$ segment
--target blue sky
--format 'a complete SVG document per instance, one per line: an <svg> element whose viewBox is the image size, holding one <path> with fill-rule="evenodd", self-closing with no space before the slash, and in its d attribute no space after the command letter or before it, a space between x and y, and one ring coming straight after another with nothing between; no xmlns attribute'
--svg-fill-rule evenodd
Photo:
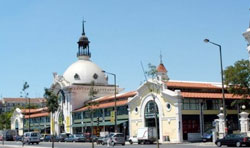
<svg viewBox="0 0 250 148"><path fill-rule="evenodd" d="M50 87L53 80L53 71L62 75L68 66L77 60L76 56L77 48L77 42L81 34L81 23L83 16L87 22L85 25L86 34L91 42L90 47L92 54L92 61L99 65L104 70L117 74L117 83L126 91L135 90L144 79L140 64L141 60L145 68L148 63L158 65L160 60L159 57L161 50L163 57L163 61L167 69L170 79L174 80L197 81L220 82L219 52L217 47L203 42L203 38L208 38L212 41L222 45L223 59L223 68L231 65L236 61L242 59L249 59L246 48L247 44L242 35L249 26L250 12L250 0L244 0L239 1L231 0L157 0L126 0L122 1L112 0L101 1L93 0L75 0L71 1L65 0L45 0L41 1L37 0L9 0L0 2L0 65L1 69L0 78L0 96L5 97L19 97L22 86L26 80L30 86L28 90L30 97L42 97L44 87ZM109 83L113 83L111 77Z"/></svg>

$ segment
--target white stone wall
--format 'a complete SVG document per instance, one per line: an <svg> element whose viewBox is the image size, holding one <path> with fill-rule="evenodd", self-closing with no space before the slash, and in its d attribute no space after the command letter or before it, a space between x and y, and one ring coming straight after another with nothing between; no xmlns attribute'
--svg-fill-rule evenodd
<svg viewBox="0 0 250 148"><path fill-rule="evenodd" d="M145 123L144 112L146 104L151 100L153 100L153 96L154 96L156 104L157 104L159 111L159 136L160 142L164 142L164 138L165 136L169 136L170 140L170 142L179 143L177 142L182 142L182 126L181 122L182 124L181 102L180 93L165 89L165 87L159 83L151 82L149 82L142 85L142 86L137 89L138 93L135 97L131 98L128 100L129 110L129 121L130 137L138 135L137 134L137 129L140 128L145 127ZM150 92L148 88L156 88L152 91L154 92ZM167 104L170 104L171 108L169 109L167 108ZM137 113L136 109L138 109Z"/></svg>
<svg viewBox="0 0 250 148"><path fill-rule="evenodd" d="M11 120L11 130L16 130L16 125L15 125L17 120L18 123L18 130L19 128L18 133L19 135L23 135L23 114L22 114L20 109L18 108L16 108L12 115Z"/></svg>

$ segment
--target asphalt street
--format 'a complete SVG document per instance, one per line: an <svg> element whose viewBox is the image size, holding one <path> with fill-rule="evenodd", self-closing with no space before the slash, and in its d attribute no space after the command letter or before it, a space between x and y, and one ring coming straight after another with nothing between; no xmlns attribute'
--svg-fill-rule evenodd
<svg viewBox="0 0 250 148"><path fill-rule="evenodd" d="M199 148L197 147L206 148L212 148L216 147L214 144L210 143L184 143L180 144L162 144L161 143L160 148L184 148L182 147L189 148ZM0 143L0 148L46 148L51 148L51 143L49 142L42 142L38 145L34 144L35 145L24 145L24 147L22 147L22 146L21 142L5 142L5 145L2 145L2 143ZM91 143L63 143L65 142L60 143L56 142L55 144L55 148L91 148ZM116 145L113 147L128 148L156 148L158 147L154 144L150 145L139 145L135 144L131 145L130 144L126 144L125 146L120 145ZM95 143L95 148L107 148L107 146L105 145L96 145ZM112 146L109 147L112 148Z"/></svg>

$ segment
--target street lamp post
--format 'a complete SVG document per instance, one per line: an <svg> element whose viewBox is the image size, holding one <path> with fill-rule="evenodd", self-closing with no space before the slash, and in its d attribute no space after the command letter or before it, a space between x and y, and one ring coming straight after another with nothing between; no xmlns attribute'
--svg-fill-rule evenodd
<svg viewBox="0 0 250 148"><path fill-rule="evenodd" d="M226 129L227 129L226 118L226 112L225 99L224 86L224 82L223 71L222 58L221 45L218 44L210 41L209 39L204 39L205 44L206 43L210 43L214 45L219 47L220 57L220 62L221 74L222 88L222 94L223 106L223 110L224 118L225 128ZM228 131L225 130L225 136L227 132Z"/></svg>
<svg viewBox="0 0 250 148"><path fill-rule="evenodd" d="M115 132L117 132L117 106L116 93L116 74L104 71L101 71L107 74L109 74L113 76L114 76L114 84L115 89L114 92L115 90L114 94L115 100L115 105L114 109L115 113Z"/></svg>

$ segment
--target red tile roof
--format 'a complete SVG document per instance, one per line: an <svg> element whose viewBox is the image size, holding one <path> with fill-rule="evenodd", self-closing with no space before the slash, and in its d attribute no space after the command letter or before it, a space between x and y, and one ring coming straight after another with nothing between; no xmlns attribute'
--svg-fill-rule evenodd
<svg viewBox="0 0 250 148"><path fill-rule="evenodd" d="M45 112L41 113L32 114L29 116L30 115L25 115L24 119L25 118L29 118L42 117L49 116L49 112Z"/></svg>
<svg viewBox="0 0 250 148"><path fill-rule="evenodd" d="M115 102L113 101L114 102L109 102L100 104L96 106L92 106L91 109L93 109L106 108L115 106ZM127 104L128 102L128 100L117 100L116 102L116 106L122 106ZM78 112L88 110L88 107L83 107L81 108L74 111L74 112Z"/></svg>
<svg viewBox="0 0 250 148"><path fill-rule="evenodd" d="M44 108L30 109L31 110L27 109L21 109L21 111L23 114L27 114L32 113L30 114L41 112L47 112L48 110L48 108L46 107Z"/></svg>
<svg viewBox="0 0 250 148"><path fill-rule="evenodd" d="M221 89L221 87L217 86L214 85L210 83L206 83L192 82L179 82L173 81L170 81L166 82L168 87L181 88L191 88L189 89L194 88L199 88L214 89Z"/></svg>
<svg viewBox="0 0 250 148"><path fill-rule="evenodd" d="M162 63L158 65L160 66L157 67L157 72L164 72L162 73L166 72L167 72L167 71L164 65Z"/></svg>
<svg viewBox="0 0 250 148"><path fill-rule="evenodd" d="M95 100L94 101L99 103L98 106L93 106L92 109L106 108L110 107L115 106L115 101L114 103L115 99L115 96L113 95L111 96L106 96L98 98ZM116 97L116 103L117 103L116 105L119 106L126 105L128 103L127 98L135 96L138 93L135 91L131 91L126 93L121 94L117 94ZM88 107L82 107L80 108L75 110L74 112L84 111L88 109Z"/></svg>
<svg viewBox="0 0 250 148"><path fill-rule="evenodd" d="M126 98L135 96L137 93L136 91L129 91L131 92L127 92L122 94L118 94L116 95L116 99ZM114 100L115 98L115 96L113 95L111 96L107 96L101 97L96 99L97 102L101 102L110 100Z"/></svg>
<svg viewBox="0 0 250 148"><path fill-rule="evenodd" d="M198 98L205 99L222 99L222 93L206 93L190 92L181 92L181 95L185 98L183 99L188 98L195 98L200 99ZM226 93L225 95L225 99L242 99L242 97L240 96L235 96L232 94L230 94ZM250 98L246 98L249 99L250 99Z"/></svg>

